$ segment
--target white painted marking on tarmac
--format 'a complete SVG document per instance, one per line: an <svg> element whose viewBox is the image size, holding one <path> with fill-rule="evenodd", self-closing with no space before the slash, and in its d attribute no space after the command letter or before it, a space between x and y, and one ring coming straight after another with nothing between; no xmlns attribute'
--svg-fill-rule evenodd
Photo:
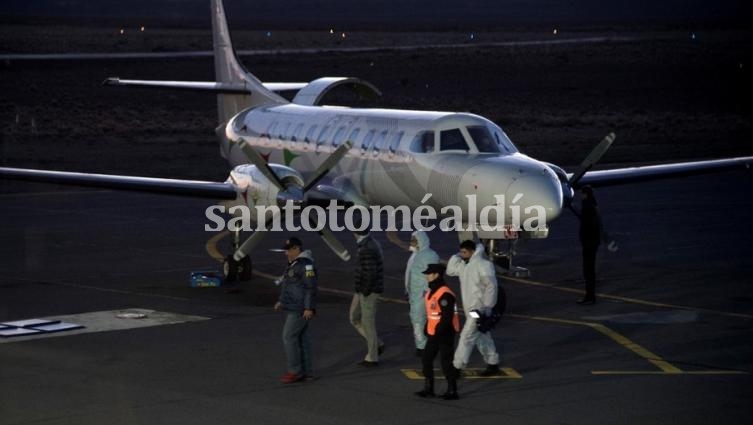
<svg viewBox="0 0 753 425"><path fill-rule="evenodd" d="M0 344L46 338L70 336L79 334L125 330L208 320L208 317L188 315L144 309L134 309L117 310L48 317L42 318L49 321L56 321L73 323L84 326L85 328L63 332L53 333L44 333L36 335L22 336L0 339ZM142 314L146 316L138 319L125 319L116 317L123 313Z"/></svg>

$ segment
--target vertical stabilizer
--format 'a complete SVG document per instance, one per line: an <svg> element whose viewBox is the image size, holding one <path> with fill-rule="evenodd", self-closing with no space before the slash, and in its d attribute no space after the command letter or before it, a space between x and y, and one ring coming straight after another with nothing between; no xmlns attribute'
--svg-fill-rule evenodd
<svg viewBox="0 0 753 425"><path fill-rule="evenodd" d="M245 69L238 60L232 44L222 0L211 0L215 78L217 82L224 83L244 84L250 90L248 95L221 94L217 95L219 122L222 125L240 111L249 107L267 104L280 104L289 103L284 98L265 88L261 82L252 74Z"/></svg>

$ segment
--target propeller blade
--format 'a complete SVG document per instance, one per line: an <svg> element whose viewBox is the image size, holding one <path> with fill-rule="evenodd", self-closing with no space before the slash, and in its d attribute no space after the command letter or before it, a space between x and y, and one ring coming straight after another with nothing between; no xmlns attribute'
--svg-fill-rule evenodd
<svg viewBox="0 0 753 425"><path fill-rule="evenodd" d="M249 160L251 164L255 165L263 174L265 177L277 187L279 191L284 191L285 189L284 185L276 174L269 166L267 162L261 157L257 151L243 140L240 143L240 147Z"/></svg>
<svg viewBox="0 0 753 425"><path fill-rule="evenodd" d="M317 169L304 186L303 191L305 192L312 188L346 155L353 145L350 141L346 141L331 154Z"/></svg>
<svg viewBox="0 0 753 425"><path fill-rule="evenodd" d="M250 253L262 240L265 232L255 231L251 236L247 238L235 252L233 257L236 261L240 261Z"/></svg>
<svg viewBox="0 0 753 425"><path fill-rule="evenodd" d="M575 187L580 179L596 164L611 146L616 137L615 133L610 132L592 151L584 160L577 171L572 175L568 182L571 187Z"/></svg>
<svg viewBox="0 0 753 425"><path fill-rule="evenodd" d="M240 261L250 253L262 240L267 232L257 230L249 237L243 242L233 255L233 257L236 261ZM265 228L279 216L279 212L265 222Z"/></svg>
<svg viewBox="0 0 753 425"><path fill-rule="evenodd" d="M351 257L350 253L348 251L340 242L334 235L330 229L325 227L320 231L318 232L324 241L333 252L340 258L344 261L349 261Z"/></svg>

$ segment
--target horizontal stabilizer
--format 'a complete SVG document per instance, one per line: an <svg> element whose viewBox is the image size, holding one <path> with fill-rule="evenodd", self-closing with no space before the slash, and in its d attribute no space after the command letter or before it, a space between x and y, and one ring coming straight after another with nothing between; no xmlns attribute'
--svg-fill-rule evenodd
<svg viewBox="0 0 753 425"><path fill-rule="evenodd" d="M0 179L15 180L55 184L102 188L173 195L179 196L215 199L233 200L237 198L236 186L228 183L171 179L115 175L96 174L0 167Z"/></svg>
<svg viewBox="0 0 753 425"><path fill-rule="evenodd" d="M249 94L252 90L243 83L200 82L198 81L173 81L151 80L125 80L115 77L109 77L103 83L103 85L112 86L126 86L148 88L201 91L208 91L217 93L234 94ZM296 82L291 83L277 82L263 83L264 87L274 92L299 90L309 84L308 83Z"/></svg>
<svg viewBox="0 0 753 425"><path fill-rule="evenodd" d="M668 178L706 174L744 168L750 169L753 164L753 157L739 157L735 158L692 162L614 169L588 172L578 181L578 186L588 185L599 187L617 185Z"/></svg>

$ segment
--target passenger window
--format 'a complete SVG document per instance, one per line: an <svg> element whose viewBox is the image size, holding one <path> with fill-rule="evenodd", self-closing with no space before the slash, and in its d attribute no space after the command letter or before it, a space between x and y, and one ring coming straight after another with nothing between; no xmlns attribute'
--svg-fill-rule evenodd
<svg viewBox="0 0 753 425"><path fill-rule="evenodd" d="M348 136L347 141L350 141L352 145L353 144L354 144L358 137L360 130L361 129L357 128L353 130L352 130L349 137Z"/></svg>
<svg viewBox="0 0 753 425"><path fill-rule="evenodd" d="M387 136L389 132L388 130L384 130L378 135L376 140L374 144L373 155L377 156L384 146Z"/></svg>
<svg viewBox="0 0 753 425"><path fill-rule="evenodd" d="M460 130L461 129L453 129L440 132L440 151L462 150L467 152L469 148Z"/></svg>
<svg viewBox="0 0 753 425"><path fill-rule="evenodd" d="M298 140L302 131L304 125L302 124L298 124L293 132L291 137L290 140L295 142L296 141Z"/></svg>
<svg viewBox="0 0 753 425"><path fill-rule="evenodd" d="M277 121L273 121L275 122L271 123L266 132L262 137L267 137L265 138L270 139L273 137L273 133L275 130L277 126Z"/></svg>
<svg viewBox="0 0 753 425"><path fill-rule="evenodd" d="M393 137L389 146L389 151L394 154L397 150L404 134L404 133L405 132L401 131L396 134Z"/></svg>
<svg viewBox="0 0 753 425"><path fill-rule="evenodd" d="M430 153L434 151L434 131L425 131L417 134L414 138L409 148L411 152L420 153Z"/></svg>
<svg viewBox="0 0 753 425"><path fill-rule="evenodd" d="M361 148L362 154L365 154L368 150L370 148L373 138L375 134L375 130L370 130L366 135L362 143Z"/></svg>
<svg viewBox="0 0 753 425"><path fill-rule="evenodd" d="M292 123L288 122L284 124L286 125L280 127L280 130L278 134L277 133L277 138L282 141L283 141L287 140L286 136L290 128L291 124Z"/></svg>
<svg viewBox="0 0 753 425"><path fill-rule="evenodd" d="M338 129L333 138L333 145L334 147L338 147L343 142L346 132L346 128L343 126L339 128Z"/></svg>
<svg viewBox="0 0 753 425"><path fill-rule="evenodd" d="M495 142L492 135L489 131L486 126L468 126L467 129L479 152L486 153L500 153L499 145Z"/></svg>
<svg viewBox="0 0 753 425"><path fill-rule="evenodd" d="M312 142L315 133L317 128L317 125L312 125L309 129L304 140L304 143L308 144Z"/></svg>
<svg viewBox="0 0 753 425"><path fill-rule="evenodd" d="M326 139L329 134L330 126L328 125L324 127L323 128L320 133L316 143L317 147L323 144L324 144Z"/></svg>

